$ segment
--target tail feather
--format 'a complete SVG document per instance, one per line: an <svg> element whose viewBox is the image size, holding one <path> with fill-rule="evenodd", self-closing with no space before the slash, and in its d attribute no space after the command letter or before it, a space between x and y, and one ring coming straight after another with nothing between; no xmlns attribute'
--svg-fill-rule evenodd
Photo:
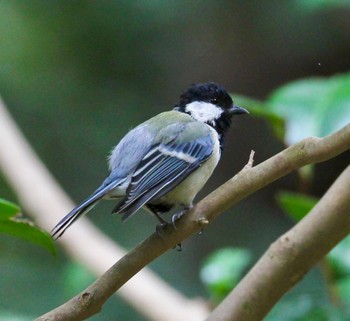
<svg viewBox="0 0 350 321"><path fill-rule="evenodd" d="M52 232L52 236L55 240L62 236L66 229L70 226L79 218L85 214L93 208L103 195L99 195L99 196L93 194L92 196L87 199L82 203L75 208L70 212L53 228Z"/></svg>
<svg viewBox="0 0 350 321"><path fill-rule="evenodd" d="M97 203L107 192L111 190L117 186L119 182L117 180L103 187L103 185L99 188L88 198L76 207L70 212L55 226L51 232L53 238L56 240L63 235L67 228L71 226L74 222L93 208Z"/></svg>

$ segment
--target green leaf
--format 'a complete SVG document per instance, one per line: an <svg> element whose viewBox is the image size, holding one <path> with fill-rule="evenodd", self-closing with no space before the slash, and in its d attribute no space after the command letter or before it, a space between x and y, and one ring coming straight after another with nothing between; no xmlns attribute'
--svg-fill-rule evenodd
<svg viewBox="0 0 350 321"><path fill-rule="evenodd" d="M20 212L20 208L15 204L4 199L0 198L0 221L2 220L6 220L12 216Z"/></svg>
<svg viewBox="0 0 350 321"><path fill-rule="evenodd" d="M350 74L345 74L336 76L329 78L313 78L296 81L281 87L272 93L265 105L272 111L285 118L287 123L286 143L290 145L297 142L306 137L313 136L325 136L341 128L350 122Z"/></svg>
<svg viewBox="0 0 350 321"><path fill-rule="evenodd" d="M327 261L328 261L332 271L332 276L337 280L346 277L350 277L350 235L344 239L334 248L332 250L327 256Z"/></svg>
<svg viewBox="0 0 350 321"><path fill-rule="evenodd" d="M224 298L237 284L241 278L244 272L252 260L252 256L251 252L245 249L237 248L225 248L217 251L210 255L205 261L200 272L200 277L203 283L204 283L215 302L217 302Z"/></svg>
<svg viewBox="0 0 350 321"><path fill-rule="evenodd" d="M278 204L287 215L295 221L301 220L315 205L318 201L318 199L313 197L302 194L292 192L282 191L277 194L276 198Z"/></svg>
<svg viewBox="0 0 350 321"><path fill-rule="evenodd" d="M335 283L335 288L336 286L337 293L342 302L347 303L350 297L350 276L342 278Z"/></svg>
<svg viewBox="0 0 350 321"><path fill-rule="evenodd" d="M277 138L283 141L285 134L285 122L283 117L276 113L270 110L266 105L266 104L260 101L249 98L238 94L231 95L235 98L235 104L236 104L245 108L254 116L267 120L271 126L274 133Z"/></svg>
<svg viewBox="0 0 350 321"><path fill-rule="evenodd" d="M16 205L6 200L0 199L0 233L2 233L13 236L18 237L31 242L40 246L46 249L54 255L56 254L56 248L50 234L36 226L31 221L20 216L20 208Z"/></svg>
<svg viewBox="0 0 350 321"><path fill-rule="evenodd" d="M319 133L321 136L325 136L341 128L350 123L350 73L343 75L339 75L328 80L328 84L330 88L330 90L327 96L328 101L324 101L324 112L321 124L320 123Z"/></svg>
<svg viewBox="0 0 350 321"><path fill-rule="evenodd" d="M18 217L12 217L6 221L0 221L0 233L2 233L18 237L31 242L40 246L46 249L54 255L56 254L56 248L50 234L34 225L32 222L26 219Z"/></svg>

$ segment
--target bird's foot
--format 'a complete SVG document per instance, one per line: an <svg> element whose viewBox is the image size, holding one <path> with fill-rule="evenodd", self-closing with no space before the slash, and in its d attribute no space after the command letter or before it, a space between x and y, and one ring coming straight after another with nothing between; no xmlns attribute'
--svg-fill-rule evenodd
<svg viewBox="0 0 350 321"><path fill-rule="evenodd" d="M155 214L155 215L161 223L156 226L156 233L163 239L165 239L164 229L169 223L159 216L160 215ZM174 229L177 230L178 230L177 226L176 225L176 221L177 221L191 208L185 208L185 209L179 212L174 214L171 219L171 223ZM182 251L182 245L183 244L179 243L172 247L178 251Z"/></svg>
<svg viewBox="0 0 350 321"><path fill-rule="evenodd" d="M174 249L177 251L180 251L178 252L182 251L182 243L180 243L176 244L173 248Z"/></svg>
<svg viewBox="0 0 350 321"><path fill-rule="evenodd" d="M163 222L162 222L156 226L156 232L158 236L164 240L165 238L164 229L168 224L167 222L163 220Z"/></svg>
<svg viewBox="0 0 350 321"><path fill-rule="evenodd" d="M168 223L164 221L164 222L157 225L156 228L156 232L159 237L164 240L165 240L165 236L164 229L169 223ZM182 245L183 244L179 243L172 248L175 249L178 251L182 251Z"/></svg>
<svg viewBox="0 0 350 321"><path fill-rule="evenodd" d="M176 221L177 221L190 209L188 208L185 209L179 212L174 214L171 219L171 222L174 229L176 230L178 229L176 225Z"/></svg>

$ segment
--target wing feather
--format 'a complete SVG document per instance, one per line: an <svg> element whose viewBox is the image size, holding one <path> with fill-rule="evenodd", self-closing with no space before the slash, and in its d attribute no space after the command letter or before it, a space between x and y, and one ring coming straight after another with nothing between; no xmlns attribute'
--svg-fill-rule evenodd
<svg viewBox="0 0 350 321"><path fill-rule="evenodd" d="M167 144L154 145L142 160L135 170L123 201L119 203L113 212L124 214L123 217L124 220L128 218L147 202L162 197L180 183L204 162L209 158L213 151L213 142L210 133L194 140L179 143L177 140L173 140Z"/></svg>

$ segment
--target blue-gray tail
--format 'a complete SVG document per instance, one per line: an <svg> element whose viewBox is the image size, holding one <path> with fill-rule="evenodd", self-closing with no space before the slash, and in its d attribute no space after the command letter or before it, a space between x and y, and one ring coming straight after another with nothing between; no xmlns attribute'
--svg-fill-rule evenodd
<svg viewBox="0 0 350 321"><path fill-rule="evenodd" d="M86 200L76 207L63 218L53 229L51 233L52 233L52 238L57 239L61 236L62 236L66 229L71 225L79 218L93 208L103 195L99 196L93 194L93 195L86 199Z"/></svg>
<svg viewBox="0 0 350 321"><path fill-rule="evenodd" d="M92 209L103 196L109 191L115 187L118 183L118 181L115 181L107 185L103 185L99 188L89 197L70 212L55 226L51 232L53 238L56 239L63 235L67 228L72 225L75 221Z"/></svg>

